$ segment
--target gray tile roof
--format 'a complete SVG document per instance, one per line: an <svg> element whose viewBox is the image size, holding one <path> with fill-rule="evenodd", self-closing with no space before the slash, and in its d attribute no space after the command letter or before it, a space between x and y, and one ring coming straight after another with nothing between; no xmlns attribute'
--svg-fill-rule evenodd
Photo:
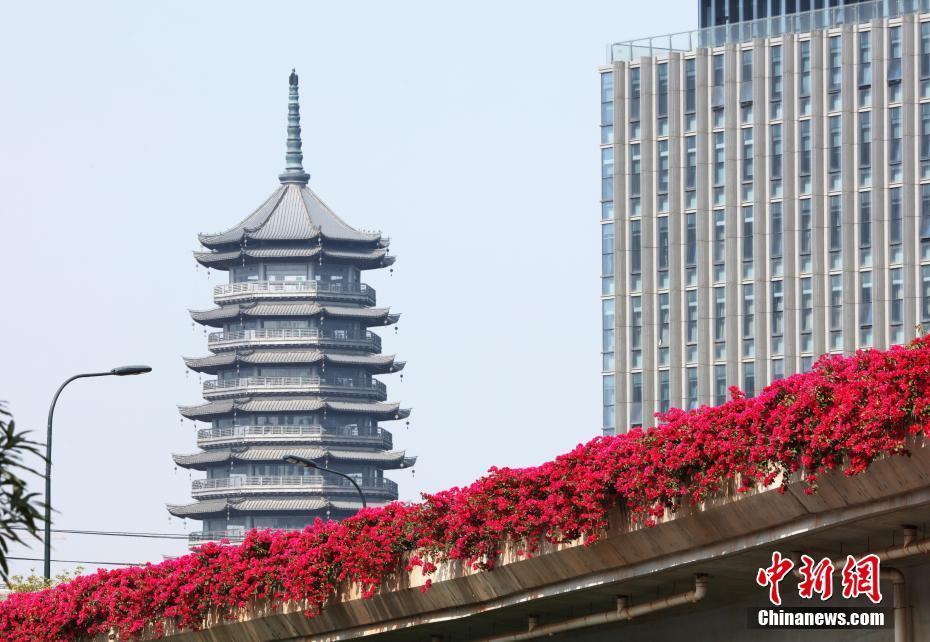
<svg viewBox="0 0 930 642"><path fill-rule="evenodd" d="M362 507L360 502L344 501L328 501L321 498L311 497L305 498L291 497L273 498L231 499L211 499L184 505L168 505L169 512L173 515L184 518L196 518L211 515L225 515L228 509L230 513L263 512L310 512L323 511L329 508L346 511L359 511ZM390 502L371 501L368 506L383 506Z"/></svg>
<svg viewBox="0 0 930 642"><path fill-rule="evenodd" d="M374 248L355 251L333 250L322 248L312 240L309 247L298 247L246 248L242 250L222 251L194 251L194 258L203 265L210 267L228 267L241 264L243 257L257 259L310 259L322 253L324 257L339 260L349 261L362 268L377 268L391 265L395 262L396 257L388 255L386 248Z"/></svg>
<svg viewBox="0 0 930 642"><path fill-rule="evenodd" d="M401 468L411 466L416 461L416 457L407 457L404 451L369 451L346 449L332 449L313 446L255 446L242 448L212 449L188 455L178 454L171 455L176 465L184 467L205 470L215 464L231 461L280 462L288 455L293 455L314 461L321 460L328 457L333 460L363 462L374 464L383 464L385 468Z"/></svg>
<svg viewBox="0 0 930 642"><path fill-rule="evenodd" d="M317 350L256 350L254 351L228 351L199 358L184 358L186 365L195 371L214 373L223 367L235 365L236 363L251 364L308 364L317 363L324 359L330 363L363 366L369 368L372 373L385 373L396 372L404 368L405 362L396 362L393 355L385 355L325 353Z"/></svg>
<svg viewBox="0 0 930 642"><path fill-rule="evenodd" d="M243 412L311 412L324 408L336 412L357 412L366 413L387 420L409 417L410 410L400 408L398 403L360 402L345 402L327 401L317 398L246 398L241 399L216 401L194 406L182 406L178 408L182 415L190 419L205 420L230 414L235 410Z"/></svg>
<svg viewBox="0 0 930 642"><path fill-rule="evenodd" d="M203 245L212 248L239 243L245 239L274 241L305 240L316 239L321 233L324 239L365 243L376 245L381 241L381 233L360 231L352 227L340 218L307 186L294 183L285 183L276 189L266 201L244 220L225 232L217 234L201 234L199 238Z"/></svg>
<svg viewBox="0 0 930 642"><path fill-rule="evenodd" d="M232 304L206 310L191 310L190 315L196 321L207 325L222 326L222 321L241 317L259 317L298 316L311 317L320 315L344 318L351 318L375 321L379 324L386 325L395 324L401 315L390 313L389 308L369 308L321 305L317 303L289 302L271 303Z"/></svg>

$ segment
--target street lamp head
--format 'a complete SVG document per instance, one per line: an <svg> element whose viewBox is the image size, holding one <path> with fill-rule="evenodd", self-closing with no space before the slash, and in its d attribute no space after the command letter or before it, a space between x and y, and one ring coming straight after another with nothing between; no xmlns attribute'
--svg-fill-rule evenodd
<svg viewBox="0 0 930 642"><path fill-rule="evenodd" d="M310 460L300 457L293 455L288 456L284 457L284 461L290 464L301 466L308 468L315 469L320 467L314 462Z"/></svg>
<svg viewBox="0 0 930 642"><path fill-rule="evenodd" d="M110 374L118 376L138 375L148 373L152 371L151 366L141 365L132 365L128 366L122 366L111 369Z"/></svg>

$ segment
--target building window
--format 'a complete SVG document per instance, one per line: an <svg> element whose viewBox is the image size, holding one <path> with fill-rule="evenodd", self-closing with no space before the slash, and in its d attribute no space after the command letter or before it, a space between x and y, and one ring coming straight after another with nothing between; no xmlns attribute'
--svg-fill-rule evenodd
<svg viewBox="0 0 930 642"><path fill-rule="evenodd" d="M640 143L630 145L630 196L638 198L641 194L641 162Z"/></svg>
<svg viewBox="0 0 930 642"><path fill-rule="evenodd" d="M685 216L685 247L686 285L690 286L697 285L697 240L696 217L696 213L687 213Z"/></svg>
<svg viewBox="0 0 930 642"><path fill-rule="evenodd" d="M770 129L770 182L771 180L770 195L773 197L781 196L782 186L782 157L783 153L782 142L782 128L780 124L773 124Z"/></svg>
<svg viewBox="0 0 930 642"><path fill-rule="evenodd" d="M659 386L659 411L665 413L670 409L671 396L670 391L670 372L667 370L660 370L658 374Z"/></svg>
<svg viewBox="0 0 930 642"><path fill-rule="evenodd" d="M630 299L630 344L631 368L642 368L642 322L643 318L642 313L642 300L640 296L632 296Z"/></svg>
<svg viewBox="0 0 930 642"><path fill-rule="evenodd" d="M830 337L830 351L842 350L842 323L843 319L842 279L842 275L830 275L829 319Z"/></svg>
<svg viewBox="0 0 930 642"><path fill-rule="evenodd" d="M723 111L725 103L724 78L724 54L714 54L712 62L712 70L711 105L713 112L713 127L723 127Z"/></svg>
<svg viewBox="0 0 930 642"><path fill-rule="evenodd" d="M864 111L859 113L859 185L865 188L871 184L871 158L872 142L871 111Z"/></svg>
<svg viewBox="0 0 930 642"><path fill-rule="evenodd" d="M741 200L745 202L753 200L753 184L754 170L753 147L753 129L749 127L741 129L742 143L741 176L742 187Z"/></svg>
<svg viewBox="0 0 930 642"><path fill-rule="evenodd" d="M920 211L919 226L921 259L926 260L930 259L930 184L922 184L920 187Z"/></svg>
<svg viewBox="0 0 930 642"><path fill-rule="evenodd" d="M754 357L754 324L755 320L754 313L754 285L745 283L742 287L742 320L743 354L744 357Z"/></svg>
<svg viewBox="0 0 930 642"><path fill-rule="evenodd" d="M606 431L614 431L616 424L615 416L616 390L615 375L605 375L603 378L603 429Z"/></svg>
<svg viewBox="0 0 930 642"><path fill-rule="evenodd" d="M696 136L687 136L685 140L685 148L686 152L685 157L685 209L694 209L696 206L696 195L697 153Z"/></svg>
<svg viewBox="0 0 930 642"><path fill-rule="evenodd" d="M661 290L669 287L669 219L667 216L657 217L657 254L658 286Z"/></svg>
<svg viewBox="0 0 930 642"><path fill-rule="evenodd" d="M602 329L603 333L602 342L602 370L607 371L613 371L615 368L615 340L614 330L615 314L615 298L611 298L602 300Z"/></svg>
<svg viewBox="0 0 930 642"><path fill-rule="evenodd" d="M890 247L889 256L890 263L900 263L903 259L903 222L902 187L894 187L889 190L889 243Z"/></svg>
<svg viewBox="0 0 930 642"><path fill-rule="evenodd" d="M772 353L781 355L784 351L783 339L784 329L784 304L783 281L772 281L771 286L771 308L770 315L772 346Z"/></svg>
<svg viewBox="0 0 930 642"><path fill-rule="evenodd" d="M713 210L714 225L713 234L713 278L714 282L722 282L725 278L726 247L725 228L725 210Z"/></svg>
<svg viewBox="0 0 930 642"><path fill-rule="evenodd" d="M841 116L831 116L829 119L829 166L830 178L829 189L832 191L840 190L841 185L842 151Z"/></svg>
<svg viewBox="0 0 930 642"><path fill-rule="evenodd" d="M630 221L630 262L631 284L631 290L636 291L641 290L642 258L641 237L641 224L640 220Z"/></svg>
<svg viewBox="0 0 930 642"><path fill-rule="evenodd" d="M799 189L802 194L810 194L812 185L812 145L811 120L802 120L799 124Z"/></svg>
<svg viewBox="0 0 930 642"><path fill-rule="evenodd" d="M770 48L770 118L779 120L782 116L782 86L783 80L782 49L781 45L775 45Z"/></svg>
<svg viewBox="0 0 930 642"><path fill-rule="evenodd" d="M813 346L812 338L813 324L813 300L812 277L803 277L800 281L801 298L800 304L799 326L801 335L800 340L800 350L803 354L812 352Z"/></svg>
<svg viewBox="0 0 930 642"><path fill-rule="evenodd" d="M902 106L889 108L889 149L888 153L889 163L889 180L893 183L901 182L903 177L902 167L903 143Z"/></svg>
<svg viewBox="0 0 930 642"><path fill-rule="evenodd" d="M753 233L753 207L750 205L745 205L741 208L742 216L742 236L741 240L742 246L742 278L747 279L753 277L754 240Z"/></svg>
<svg viewBox="0 0 930 642"><path fill-rule="evenodd" d="M713 134L714 142L713 179L714 189L714 194L713 205L723 205L725 192L724 185L726 179L725 164L725 141L723 132L717 132Z"/></svg>
<svg viewBox="0 0 930 642"><path fill-rule="evenodd" d="M669 87L668 78L668 63L660 63L657 67L656 107L657 121L657 135L662 136L668 135L668 91Z"/></svg>
<svg viewBox="0 0 930 642"><path fill-rule="evenodd" d="M613 223L608 223L601 226L602 232L602 295L610 295L614 293L614 227Z"/></svg>
<svg viewBox="0 0 930 642"><path fill-rule="evenodd" d="M726 369L726 365L714 365L714 405L721 405L727 402L727 398Z"/></svg>
<svg viewBox="0 0 930 642"><path fill-rule="evenodd" d="M921 265L921 321L924 323L930 323L930 265Z"/></svg>
<svg viewBox="0 0 930 642"><path fill-rule="evenodd" d="M696 79L696 60L692 58L685 61L685 130L690 132L696 130L696 104L697 100Z"/></svg>
<svg viewBox="0 0 930 642"><path fill-rule="evenodd" d="M919 70L920 76L920 97L925 98L930 97L930 22L920 22L920 66Z"/></svg>
<svg viewBox="0 0 930 642"><path fill-rule="evenodd" d="M890 330L889 343L894 344L898 344L903 343L904 339L903 326L904 315L903 288L903 268L894 268L889 271L890 278L889 317L891 329Z"/></svg>
<svg viewBox="0 0 930 642"><path fill-rule="evenodd" d="M657 174L657 189L658 195L657 199L658 211L663 212L667 212L669 207L668 190L669 192L669 145L668 140L662 140L657 142L657 153L658 157Z"/></svg>
<svg viewBox="0 0 930 642"><path fill-rule="evenodd" d="M812 260L811 256L812 246L812 201L809 199L802 199L799 205L799 268L802 273L808 273L812 271Z"/></svg>
<svg viewBox="0 0 930 642"><path fill-rule="evenodd" d="M613 130L614 108L613 98L614 88L614 77L613 72L605 72L600 75L601 85L601 144L606 145L613 144L614 140Z"/></svg>
<svg viewBox="0 0 930 642"><path fill-rule="evenodd" d="M799 61L798 65L799 73L798 75L799 79L798 93L799 99L799 110L801 116L809 116L811 112L812 63L811 54L811 44L809 40L799 42Z"/></svg>
<svg viewBox="0 0 930 642"><path fill-rule="evenodd" d="M862 346L867 347L872 345L872 330L873 318L872 295L872 274L869 270L859 273L860 285L859 316L860 336L860 342Z"/></svg>
<svg viewBox="0 0 930 642"><path fill-rule="evenodd" d="M773 382L784 378L785 374L784 365L784 359L778 358L772 360L772 380Z"/></svg>
<svg viewBox="0 0 930 642"><path fill-rule="evenodd" d="M920 178L925 179L930 178L930 103L920 103L920 138L919 143L920 165Z"/></svg>
<svg viewBox="0 0 930 642"><path fill-rule="evenodd" d="M859 103L860 107L868 107L871 103L871 83L872 79L871 58L871 35L869 31L862 31L858 33L859 45L858 74Z"/></svg>
<svg viewBox="0 0 930 642"><path fill-rule="evenodd" d="M771 276L782 276L783 272L783 240L784 236L783 227L783 206L781 201L770 204L770 242Z"/></svg>
<svg viewBox="0 0 930 642"><path fill-rule="evenodd" d="M830 256L830 269L836 270L842 268L842 230L843 232L842 218L841 197L837 195L829 197L829 224L828 237Z"/></svg>
<svg viewBox="0 0 930 642"><path fill-rule="evenodd" d="M698 311L697 290L689 290L686 293L687 301L686 336L686 343L692 345L697 343L698 323Z"/></svg>
<svg viewBox="0 0 930 642"><path fill-rule="evenodd" d="M630 131L629 137L637 140L640 136L640 111L641 103L640 91L641 85L639 68L631 68L629 74L629 109Z"/></svg>
<svg viewBox="0 0 930 642"><path fill-rule="evenodd" d="M643 420L643 394L642 373L632 373L630 377L630 428L641 427Z"/></svg>
<svg viewBox="0 0 930 642"><path fill-rule="evenodd" d="M841 48L842 42L840 36L834 36L829 38L828 48L827 77L828 109L831 112L840 110L840 95L842 83L842 69Z"/></svg>
<svg viewBox="0 0 930 642"><path fill-rule="evenodd" d="M691 367L686 369L687 391L687 410L695 410L698 406L698 373L697 368Z"/></svg>
<svg viewBox="0 0 930 642"><path fill-rule="evenodd" d="M889 55L888 64L888 93L890 102L900 102L902 97L902 55L903 51L902 34L902 30L900 26L894 26L889 29L889 38L888 51Z"/></svg>
<svg viewBox="0 0 930 642"><path fill-rule="evenodd" d="M606 147L601 149L602 181L602 188L601 201L613 201L613 184L614 162L614 147Z"/></svg>
<svg viewBox="0 0 930 642"><path fill-rule="evenodd" d="M659 311L658 324L659 365L669 365L670 327L670 298L668 293L660 293L658 296L658 313Z"/></svg>
<svg viewBox="0 0 930 642"><path fill-rule="evenodd" d="M869 267L872 263L872 238L871 231L872 227L871 216L871 192L867 191L859 192L859 241L860 255L859 259L861 267Z"/></svg>
<svg viewBox="0 0 930 642"><path fill-rule="evenodd" d="M755 389L755 372L754 363L750 362L745 362L743 365L743 391L747 397L754 397L756 392Z"/></svg>
<svg viewBox="0 0 930 642"><path fill-rule="evenodd" d="M726 331L726 299L724 286L714 287L714 339L715 343L714 356L715 359L725 359Z"/></svg>
<svg viewBox="0 0 930 642"><path fill-rule="evenodd" d="M752 122L752 108L753 94L752 75L753 53L752 49L747 49L741 51L741 68L740 91L741 115L741 122L745 124Z"/></svg>

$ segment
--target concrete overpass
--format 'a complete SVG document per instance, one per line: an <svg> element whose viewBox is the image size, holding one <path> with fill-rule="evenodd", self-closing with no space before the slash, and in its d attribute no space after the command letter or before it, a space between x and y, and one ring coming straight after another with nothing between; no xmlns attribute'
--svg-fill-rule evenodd
<svg viewBox="0 0 930 642"><path fill-rule="evenodd" d="M331 642L364 638L384 642L498 642L535 639L596 641L611 640L714 642L721 640L788 641L810 640L918 642L930 639L930 446L923 440L913 444L912 457L894 457L875 462L865 474L850 478L837 473L823 476L816 494L807 495L796 479L782 495L774 485L747 494L725 493L699 506L686 505L651 528L630 522L621 510L612 514L608 534L595 545L572 544L545 548L531 559L516 557L513 547L506 547L500 565L492 572L478 572L454 563L440 566L428 591L420 591L425 580L416 569L410 575L402 571L372 599L364 600L354 590L346 590L315 619L303 616L301 604L257 605L234 622L210 622L202 632L176 632L167 638L175 642L266 641ZM894 607L897 629L808 631L750 630L747 623L748 608L768 605L767 592L755 584L756 570L769 564L773 550L836 559L878 551L889 579L882 582L883 606ZM796 592L797 579L787 578L781 584L786 606L872 606L866 600L845 600L837 595L828 602L802 603Z"/></svg>

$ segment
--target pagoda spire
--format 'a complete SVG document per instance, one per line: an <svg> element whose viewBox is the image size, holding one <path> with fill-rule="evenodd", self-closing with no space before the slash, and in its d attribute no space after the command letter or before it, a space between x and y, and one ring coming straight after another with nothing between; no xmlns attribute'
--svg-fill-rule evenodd
<svg viewBox="0 0 930 642"><path fill-rule="evenodd" d="M295 183L305 185L309 182L310 175L305 172L302 163L303 156L302 151L298 79L297 72L293 68L289 78L288 115L285 171L279 175L279 180L283 183Z"/></svg>

